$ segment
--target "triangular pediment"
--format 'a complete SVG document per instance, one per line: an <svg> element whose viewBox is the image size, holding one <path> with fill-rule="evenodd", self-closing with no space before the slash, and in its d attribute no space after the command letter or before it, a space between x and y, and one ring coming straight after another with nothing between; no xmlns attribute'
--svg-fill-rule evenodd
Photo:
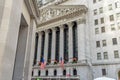
<svg viewBox="0 0 120 80"><path fill-rule="evenodd" d="M40 15L39 26L44 26L42 25L48 24L53 22L58 21L65 19L71 18L76 16L80 16L82 14L87 12L87 7L84 5L56 5L52 6L49 6L45 8L41 9L40 10Z"/></svg>

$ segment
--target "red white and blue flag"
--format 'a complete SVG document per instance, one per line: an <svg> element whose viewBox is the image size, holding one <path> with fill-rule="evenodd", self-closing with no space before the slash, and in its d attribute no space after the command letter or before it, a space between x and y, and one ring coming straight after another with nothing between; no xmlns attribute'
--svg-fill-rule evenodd
<svg viewBox="0 0 120 80"><path fill-rule="evenodd" d="M43 57L42 56L40 68L43 69L45 68L46 64L46 63Z"/></svg>
<svg viewBox="0 0 120 80"><path fill-rule="evenodd" d="M64 62L61 56L60 61L60 65L63 69L64 67Z"/></svg>

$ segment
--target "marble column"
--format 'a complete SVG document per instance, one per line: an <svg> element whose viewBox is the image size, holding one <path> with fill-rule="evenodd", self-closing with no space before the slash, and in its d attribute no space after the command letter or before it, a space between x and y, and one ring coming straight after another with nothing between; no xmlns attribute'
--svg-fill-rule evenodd
<svg viewBox="0 0 120 80"><path fill-rule="evenodd" d="M68 45L69 59L69 62L71 62L73 57L73 30L72 32L73 25L71 21L70 23L68 23L69 30L69 34Z"/></svg>
<svg viewBox="0 0 120 80"><path fill-rule="evenodd" d="M80 19L78 20L77 21L77 26L78 40L78 54L79 58L78 56L78 61L85 60L86 59L85 50L85 41L86 43L85 38L85 30L86 24L85 19Z"/></svg>
<svg viewBox="0 0 120 80"><path fill-rule="evenodd" d="M60 56L58 57L62 58L60 57L64 58L64 54L63 56L64 52L64 40L63 42L64 38L64 26L62 24L60 27Z"/></svg>
<svg viewBox="0 0 120 80"><path fill-rule="evenodd" d="M42 36L42 32L39 32L38 35L39 37L38 42L37 55L37 65L38 65L40 61L41 49L41 42Z"/></svg>
<svg viewBox="0 0 120 80"><path fill-rule="evenodd" d="M51 63L54 63L53 59L54 61L55 59L55 50L56 38L56 29L54 28L52 28L52 47L51 60L52 60Z"/></svg>
<svg viewBox="0 0 120 80"><path fill-rule="evenodd" d="M48 55L48 30L45 30L45 44L44 53L44 57L45 61L47 61Z"/></svg>

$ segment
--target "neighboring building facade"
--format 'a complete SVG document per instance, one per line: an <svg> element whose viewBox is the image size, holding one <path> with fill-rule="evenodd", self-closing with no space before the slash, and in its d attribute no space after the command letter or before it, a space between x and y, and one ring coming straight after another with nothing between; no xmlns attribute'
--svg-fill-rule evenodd
<svg viewBox="0 0 120 80"><path fill-rule="evenodd" d="M68 79L93 80L94 77L95 78L99 77L104 76L112 78L119 80L120 78L120 56L119 58L120 53L119 49L120 45L119 41L120 41L120 10L120 1L118 0L59 0L62 2L57 2L57 0L45 0L44 2L39 4L40 8L40 22L38 23L36 36L36 41L38 41L36 47L36 57L34 57L34 61L32 74L32 78L33 80L36 78L41 78L45 80L48 79ZM39 64L38 62L41 61L41 56L42 58L43 56L47 63L46 69L42 70L40 69ZM64 68L60 68L60 60L61 56L65 60ZM69 74L69 75L72 75L68 77L65 76ZM74 62L74 57L76 60L76 62ZM48 5L52 5L53 6L48 6Z"/></svg>

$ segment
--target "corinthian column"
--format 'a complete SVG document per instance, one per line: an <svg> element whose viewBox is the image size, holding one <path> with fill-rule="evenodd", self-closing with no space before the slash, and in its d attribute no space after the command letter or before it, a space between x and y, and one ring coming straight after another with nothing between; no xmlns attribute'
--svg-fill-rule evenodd
<svg viewBox="0 0 120 80"><path fill-rule="evenodd" d="M68 46L69 52L68 50L69 54L69 62L71 62L73 57L73 53L74 55L73 50L73 34L71 33L73 33L72 29L73 25L72 22L68 23L69 31L69 33L68 45L70 46Z"/></svg>
<svg viewBox="0 0 120 80"><path fill-rule="evenodd" d="M52 54L51 52L52 57L51 55L51 60L55 60L55 48L56 36L56 29L54 28L52 28ZM54 63L54 61L53 61L50 63Z"/></svg>
<svg viewBox="0 0 120 80"><path fill-rule="evenodd" d="M38 41L38 45L37 52L38 50L37 55L37 65L38 65L40 61L41 49L41 44L42 32L39 32L38 34L39 38Z"/></svg>
<svg viewBox="0 0 120 80"><path fill-rule="evenodd" d="M48 53L48 30L45 30L45 44L44 53L44 57L45 61L47 61Z"/></svg>
<svg viewBox="0 0 120 80"><path fill-rule="evenodd" d="M62 58L60 57L64 58L63 54L64 52L64 41L63 43L64 38L63 34L64 30L64 28L62 24L60 27L60 56L58 57ZM59 59L59 61L60 61L60 60Z"/></svg>

